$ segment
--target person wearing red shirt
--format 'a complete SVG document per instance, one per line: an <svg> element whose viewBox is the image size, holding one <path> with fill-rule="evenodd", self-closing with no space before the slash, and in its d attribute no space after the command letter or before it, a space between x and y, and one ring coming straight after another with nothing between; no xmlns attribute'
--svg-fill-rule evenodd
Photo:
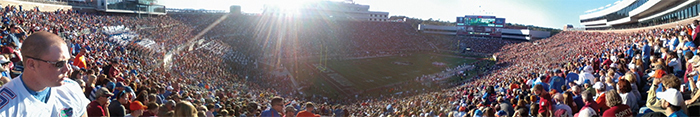
<svg viewBox="0 0 700 117"><path fill-rule="evenodd" d="M552 107L551 96L548 92L544 91L544 87L543 86L538 84L539 85L535 85L532 89L532 92L534 92L534 94L539 96L540 97L539 108L538 113L542 114L544 116L548 116L552 115Z"/></svg>
<svg viewBox="0 0 700 117"><path fill-rule="evenodd" d="M520 87L521 86L517 85L521 83L517 81L513 82L512 82L509 87L511 92L512 90L520 88Z"/></svg>
<svg viewBox="0 0 700 117"><path fill-rule="evenodd" d="M296 116L299 117L320 117L320 115L312 113L313 109L314 111L314 106L312 102L308 102L304 105L306 105L306 110L304 111L299 112Z"/></svg>
<svg viewBox="0 0 700 117"><path fill-rule="evenodd" d="M606 99L606 95L608 95L605 93L606 89L606 86L601 82L596 82L593 87L596 90L597 96L596 102L598 106L599 104L599 108L598 112L604 112L608 109L611 108L605 104L607 103Z"/></svg>
<svg viewBox="0 0 700 117"><path fill-rule="evenodd" d="M604 112L602 116L605 117L632 117L633 115L633 113L629 106L622 104L622 100L618 93L614 90L611 90L606 92L607 95L603 98L606 98L606 105L610 107L609 109ZM598 98L602 98L604 97L600 97Z"/></svg>
<svg viewBox="0 0 700 117"><path fill-rule="evenodd" d="M109 98L114 95L114 94L110 92L107 88L103 87L97 91L95 95L98 98L89 103L88 105L87 112L88 116L104 116L109 117L109 110L107 104L108 106L110 102Z"/></svg>
<svg viewBox="0 0 700 117"><path fill-rule="evenodd" d="M85 49L81 49L79 53L75 56L74 60L73 65L78 67L81 68L87 68L86 60L85 59L84 55L85 55L87 50Z"/></svg>

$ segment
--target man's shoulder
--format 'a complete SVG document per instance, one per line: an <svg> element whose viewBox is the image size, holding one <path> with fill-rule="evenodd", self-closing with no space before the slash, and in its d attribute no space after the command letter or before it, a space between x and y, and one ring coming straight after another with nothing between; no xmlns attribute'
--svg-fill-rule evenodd
<svg viewBox="0 0 700 117"><path fill-rule="evenodd" d="M80 95L84 96L84 93L83 93L81 88L79 84L76 82L70 79L64 79L66 80L62 81L64 84L60 86L56 87L54 87L57 92L58 92L60 96L67 96L71 95L75 96L76 95Z"/></svg>
<svg viewBox="0 0 700 117"><path fill-rule="evenodd" d="M25 103L26 99L29 94L25 94L26 91L21 91L23 90L27 90L20 84L22 80L16 79L14 79L9 82L1 87L0 88L0 99L2 99L2 101L0 101L0 116L8 116L13 114L22 113L26 113L27 111L26 107L28 103Z"/></svg>

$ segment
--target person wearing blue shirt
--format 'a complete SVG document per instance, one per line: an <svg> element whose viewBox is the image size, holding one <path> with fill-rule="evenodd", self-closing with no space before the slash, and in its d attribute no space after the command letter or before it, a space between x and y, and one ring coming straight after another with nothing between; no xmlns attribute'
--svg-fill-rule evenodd
<svg viewBox="0 0 700 117"><path fill-rule="evenodd" d="M270 101L271 108L268 109L262 112L260 116L263 117L282 117L282 114L279 112L284 112L283 107L284 109L284 99L280 97L275 97Z"/></svg>
<svg viewBox="0 0 700 117"><path fill-rule="evenodd" d="M576 104L578 108L582 108L585 104L583 101L581 94L582 90L583 90L581 86L576 85L571 88L572 92L570 92L573 96L573 100Z"/></svg>
<svg viewBox="0 0 700 117"><path fill-rule="evenodd" d="M486 90L483 96L482 97L482 98L487 105L492 103L496 101L497 95L493 86L488 86L486 89Z"/></svg>
<svg viewBox="0 0 700 117"><path fill-rule="evenodd" d="M677 37L672 37L674 38L670 39L670 41L667 41L667 43L669 50L675 50L677 46L679 43L679 41Z"/></svg>
<svg viewBox="0 0 700 117"><path fill-rule="evenodd" d="M566 82L573 82L579 80L579 76L576 72L575 74L575 71L569 71L571 72L566 75ZM571 87L566 87L569 88Z"/></svg>
<svg viewBox="0 0 700 117"><path fill-rule="evenodd" d="M687 48L683 49L683 52L684 56L687 50L688 51L693 52L693 54L697 54L693 51L692 50L696 47L695 44L690 41L687 42L686 43L685 41L684 46Z"/></svg>
<svg viewBox="0 0 700 117"><path fill-rule="evenodd" d="M533 83L532 86L533 87L538 84L542 85L545 91L549 92L550 91L550 87L549 84L542 82L543 81L547 78L545 76L541 76L538 78L539 80Z"/></svg>
<svg viewBox="0 0 700 117"><path fill-rule="evenodd" d="M625 52L628 56L627 59L629 59L633 58L634 54L634 47L635 49L634 45L629 46L629 49Z"/></svg>
<svg viewBox="0 0 700 117"><path fill-rule="evenodd" d="M652 53L651 48L651 46L649 46L648 42L644 41L643 43L642 52L642 60L644 64L643 68L644 66L645 70L650 63L650 60L649 60Z"/></svg>
<svg viewBox="0 0 700 117"><path fill-rule="evenodd" d="M562 92L564 91L560 88L566 84L566 80L563 77L562 71L558 70L557 70L554 72L556 76L553 76L551 79L549 85L550 83L549 89L553 89L557 91L558 92Z"/></svg>

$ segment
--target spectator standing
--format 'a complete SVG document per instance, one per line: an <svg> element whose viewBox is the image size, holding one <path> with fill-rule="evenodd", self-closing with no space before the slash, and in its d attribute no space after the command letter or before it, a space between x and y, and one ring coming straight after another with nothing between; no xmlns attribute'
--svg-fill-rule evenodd
<svg viewBox="0 0 700 117"><path fill-rule="evenodd" d="M314 109L314 104L310 102L307 102L305 105L306 110L302 111L296 114L298 115L295 116L300 117L320 117L320 115L312 113Z"/></svg>
<svg viewBox="0 0 700 117"><path fill-rule="evenodd" d="M564 91L560 88L566 84L566 79L564 79L563 75L561 70L557 69L554 73L555 76L552 77L549 83L550 87L548 88L551 90L553 89L560 93L561 93Z"/></svg>
<svg viewBox="0 0 700 117"><path fill-rule="evenodd" d="M534 94L540 97L539 101L539 108L537 112L542 115L545 116L549 116L553 115L552 108L553 110L551 99L552 99L550 94L543 89L545 88L541 85L535 85L532 89Z"/></svg>
<svg viewBox="0 0 700 117"><path fill-rule="evenodd" d="M282 112L284 112L283 107L284 109L284 99L280 97L275 97L270 101L271 108L269 108L261 113L261 116L268 117L280 117L283 115L279 113Z"/></svg>

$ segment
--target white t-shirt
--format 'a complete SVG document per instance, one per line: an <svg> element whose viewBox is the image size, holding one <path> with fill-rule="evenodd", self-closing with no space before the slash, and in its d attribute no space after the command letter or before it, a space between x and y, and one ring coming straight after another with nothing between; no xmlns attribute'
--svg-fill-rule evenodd
<svg viewBox="0 0 700 117"><path fill-rule="evenodd" d="M585 72L581 72L579 75L579 79L576 83L579 85L583 85L583 84L585 80L589 80L589 81L592 85L595 78L596 77L591 74L592 73Z"/></svg>
<svg viewBox="0 0 700 117"><path fill-rule="evenodd" d="M639 108L637 104L638 98L639 97L635 97L635 95L630 92L626 93L621 93L619 94L622 100L622 104L628 105L632 110L637 110Z"/></svg>
<svg viewBox="0 0 700 117"><path fill-rule="evenodd" d="M37 99L28 92L20 78L15 78L0 88L0 116L7 117L17 117L21 116L34 117L79 117L86 113L87 107L90 101L85 97L79 85L75 81L68 79L64 80L64 85L50 88L50 94L47 103L45 103Z"/></svg>

